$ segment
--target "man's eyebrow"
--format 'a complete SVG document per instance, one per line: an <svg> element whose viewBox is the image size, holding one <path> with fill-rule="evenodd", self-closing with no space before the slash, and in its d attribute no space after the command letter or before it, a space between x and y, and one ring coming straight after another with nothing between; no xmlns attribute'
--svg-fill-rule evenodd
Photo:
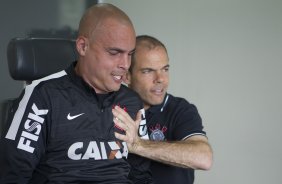
<svg viewBox="0 0 282 184"><path fill-rule="evenodd" d="M135 48L129 52L130 55L134 53L135 53L136 49Z"/></svg>
<svg viewBox="0 0 282 184"><path fill-rule="evenodd" d="M147 70L156 71L157 69L152 68L148 67L145 67L140 69L141 70ZM160 69L168 68L171 66L168 64L164 66Z"/></svg>
<svg viewBox="0 0 282 184"><path fill-rule="evenodd" d="M127 51L120 48L112 47L109 48L106 48L107 51L116 51L120 53L124 53ZM133 54L134 53L136 49L135 48L129 52L129 54Z"/></svg>
<svg viewBox="0 0 282 184"><path fill-rule="evenodd" d="M139 69L142 71L147 70L155 71L155 69L147 67Z"/></svg>
<svg viewBox="0 0 282 184"><path fill-rule="evenodd" d="M164 68L169 68L171 66L168 64L163 67Z"/></svg>
<svg viewBox="0 0 282 184"><path fill-rule="evenodd" d="M113 47L109 47L111 48L106 48L107 51L116 51L122 53L124 53L126 51L119 48Z"/></svg>
<svg viewBox="0 0 282 184"><path fill-rule="evenodd" d="M165 69L170 67L170 65L168 64L164 66L160 69Z"/></svg>

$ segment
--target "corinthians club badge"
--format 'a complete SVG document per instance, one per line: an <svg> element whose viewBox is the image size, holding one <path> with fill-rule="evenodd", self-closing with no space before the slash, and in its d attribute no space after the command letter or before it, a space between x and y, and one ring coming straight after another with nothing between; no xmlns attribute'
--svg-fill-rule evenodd
<svg viewBox="0 0 282 184"><path fill-rule="evenodd" d="M166 128L165 126L161 128L160 124L156 124L155 127L151 126L150 128L151 132L150 136L150 140L158 141L162 141L166 139L165 138L164 134L167 130L167 126Z"/></svg>

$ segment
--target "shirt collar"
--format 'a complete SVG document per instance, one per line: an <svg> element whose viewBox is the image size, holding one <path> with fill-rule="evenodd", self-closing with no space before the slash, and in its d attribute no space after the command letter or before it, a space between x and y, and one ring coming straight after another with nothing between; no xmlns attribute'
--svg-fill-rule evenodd
<svg viewBox="0 0 282 184"><path fill-rule="evenodd" d="M166 93L166 94L162 103L161 104L152 106L148 109L147 108L147 112L154 113L158 112L162 112L165 106L166 106L170 95Z"/></svg>
<svg viewBox="0 0 282 184"><path fill-rule="evenodd" d="M81 76L77 75L75 71L75 67L77 63L77 61L73 62L66 70L67 74L69 75L71 80L80 88L84 90L87 94L88 95L94 96L93 95L98 99L97 94L93 88L87 83L85 82ZM110 95L108 96L114 97L116 93L117 92L112 92L108 94Z"/></svg>

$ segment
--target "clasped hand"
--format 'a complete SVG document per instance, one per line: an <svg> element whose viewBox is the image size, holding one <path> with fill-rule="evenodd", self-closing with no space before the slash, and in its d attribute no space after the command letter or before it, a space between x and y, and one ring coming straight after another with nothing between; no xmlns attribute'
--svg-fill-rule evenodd
<svg viewBox="0 0 282 184"><path fill-rule="evenodd" d="M126 142L128 147L129 152L133 153L136 151L139 141L141 141L140 137L138 135L138 131L139 125L141 121L141 112L139 111L136 116L136 120L135 121L130 117L128 113L118 106L115 106L112 110L114 118L113 120L116 126L125 131L125 134L121 134L117 132L115 132L115 136L116 138Z"/></svg>

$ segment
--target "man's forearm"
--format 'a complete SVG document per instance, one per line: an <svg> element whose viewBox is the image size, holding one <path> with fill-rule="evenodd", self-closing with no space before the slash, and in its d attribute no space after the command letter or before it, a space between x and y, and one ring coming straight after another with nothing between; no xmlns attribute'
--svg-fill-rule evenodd
<svg viewBox="0 0 282 184"><path fill-rule="evenodd" d="M171 142L165 141L155 141L143 140L137 135L139 124L141 117L137 115L136 121L132 120L132 118L125 112L118 107L116 107L112 110L114 117L114 123L126 131L125 135L115 133L116 138L121 140L127 142L128 148L130 152L153 160L172 165L185 168L189 168L207 170L211 168L212 162L212 150L210 146L206 137L201 135L192 136L184 140L180 141Z"/></svg>
<svg viewBox="0 0 282 184"><path fill-rule="evenodd" d="M199 138L189 138L188 140L171 142L164 142L166 141L161 142L142 140L138 141L131 149L132 153L134 153L147 158L160 162L167 164L185 168L189 168L207 170L211 168L212 162L212 151L210 146L205 137L201 136L205 139Z"/></svg>

